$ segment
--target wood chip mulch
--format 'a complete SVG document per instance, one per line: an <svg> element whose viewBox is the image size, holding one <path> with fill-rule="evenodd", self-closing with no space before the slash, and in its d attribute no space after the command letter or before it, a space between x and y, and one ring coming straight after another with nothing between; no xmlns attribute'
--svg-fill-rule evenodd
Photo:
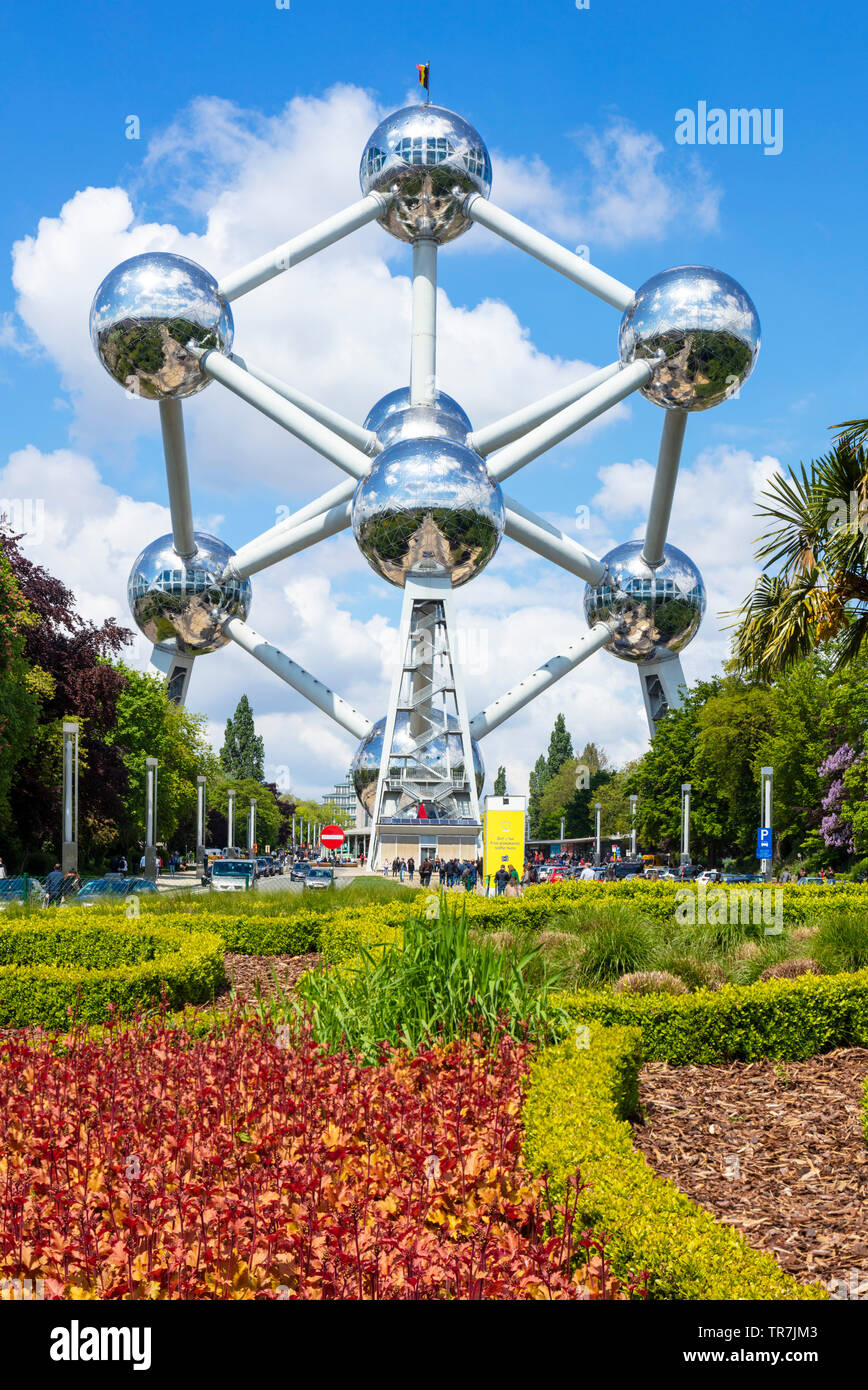
<svg viewBox="0 0 868 1390"><path fill-rule="evenodd" d="M822 1282L835 1297L868 1297L868 1147L862 1130L860 1108L868 1067L868 1049L850 1047L800 1062L674 1067L664 1063L647 1064L642 1070L640 1092L645 1121L633 1124L634 1142L654 1169L722 1221L740 1230L751 1245L773 1255L783 1268L803 1283Z"/></svg>
<svg viewBox="0 0 868 1390"><path fill-rule="evenodd" d="M227 1009L230 1005L233 989L238 1000L256 999L257 985L264 999L283 992L291 992L304 972L313 968L320 962L320 954L314 953L295 956L287 955L245 955L227 952L224 956L224 967L230 987L215 999L215 1006L219 1009Z"/></svg>

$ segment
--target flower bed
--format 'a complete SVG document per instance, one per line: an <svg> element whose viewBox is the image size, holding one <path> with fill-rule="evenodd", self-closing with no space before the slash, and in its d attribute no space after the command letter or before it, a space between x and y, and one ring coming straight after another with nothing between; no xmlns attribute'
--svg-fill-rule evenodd
<svg viewBox="0 0 868 1390"><path fill-rule="evenodd" d="M634 1147L628 1119L638 1110L638 1075L642 1049L636 1029L591 1027L582 1048L568 1042L545 1052L532 1064L525 1113L527 1157L533 1169L548 1171L554 1192L563 1193L570 1174L580 1168L586 1186L579 1192L578 1221L601 1227L609 1233L607 1253L615 1270L642 1267L648 1270L649 1297L690 1300L793 1300L826 1298L820 1287L801 1285L782 1271L773 1259L750 1248L740 1234L719 1223L666 1180L657 1176Z"/></svg>
<svg viewBox="0 0 868 1390"><path fill-rule="evenodd" d="M378 1067L359 1066L345 1053L326 1054L305 1032L294 1038L235 1017L200 1039L161 1023L110 1029L101 1040L80 1033L59 1041L0 1035L0 1277L42 1279L47 1296L76 1298L507 1299L626 1297L630 1290L609 1279L596 1242L574 1226L575 1191L567 1179L561 1219L522 1161L520 1107L529 1049L505 1039L489 1051L466 1044L412 1054L389 1052Z"/></svg>
<svg viewBox="0 0 868 1390"><path fill-rule="evenodd" d="M0 1027L38 1024L47 1028L68 1028L71 1013L81 1022L96 1023L106 1021L112 1012L125 1017L140 1009L165 1004L172 1008L208 1000L224 982L222 942L216 934L200 930L181 933L158 923L143 927L86 917L78 920L43 919L5 924L0 932Z"/></svg>

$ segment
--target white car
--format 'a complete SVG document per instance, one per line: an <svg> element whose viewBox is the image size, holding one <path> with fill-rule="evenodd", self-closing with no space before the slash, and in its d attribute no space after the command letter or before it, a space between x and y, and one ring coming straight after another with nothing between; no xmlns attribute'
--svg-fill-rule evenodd
<svg viewBox="0 0 868 1390"><path fill-rule="evenodd" d="M216 859L211 866L209 881L211 890L217 892L233 892L254 889L257 885L257 865L254 859Z"/></svg>

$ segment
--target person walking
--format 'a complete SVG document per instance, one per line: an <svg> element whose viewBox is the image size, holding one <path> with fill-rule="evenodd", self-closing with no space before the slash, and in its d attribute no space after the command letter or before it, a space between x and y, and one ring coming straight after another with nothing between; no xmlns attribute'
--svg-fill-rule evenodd
<svg viewBox="0 0 868 1390"><path fill-rule="evenodd" d="M415 859L411 856L407 861L407 870L411 884L413 881L415 870Z"/></svg>
<svg viewBox="0 0 868 1390"><path fill-rule="evenodd" d="M61 900L61 892L65 877L61 869L61 865L57 862L51 871L45 877L45 905L57 905Z"/></svg>
<svg viewBox="0 0 868 1390"><path fill-rule="evenodd" d="M509 873L502 865L494 875L497 896L503 895L509 878Z"/></svg>

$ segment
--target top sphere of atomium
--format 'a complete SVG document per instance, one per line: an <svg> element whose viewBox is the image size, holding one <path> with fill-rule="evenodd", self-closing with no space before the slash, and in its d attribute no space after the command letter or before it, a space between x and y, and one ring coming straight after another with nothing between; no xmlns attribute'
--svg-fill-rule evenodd
<svg viewBox="0 0 868 1390"><path fill-rule="evenodd" d="M689 643L698 631L706 606L705 586L698 568L688 556L672 545L666 544L662 564L652 568L641 559L644 541L633 541L618 546L602 558L609 571L600 585L586 587L584 599L585 616L590 626L600 621L617 621L618 630L604 648L619 658L636 664L679 654Z"/></svg>
<svg viewBox="0 0 868 1390"><path fill-rule="evenodd" d="M489 476L483 459L472 450L450 438L405 438L390 445L377 457L367 477L360 482L352 502L352 525L357 544L373 569L390 582L402 588L408 576L449 578L453 586L461 585L479 573L494 555L504 531L504 506L500 485Z"/></svg>
<svg viewBox="0 0 868 1390"><path fill-rule="evenodd" d="M693 412L707 409L732 396L750 375L760 348L760 326L756 308L746 291L729 275L705 266L680 266L655 275L638 290L623 316L619 336L619 353L623 364L666 354L651 381L640 390L646 398L663 407Z"/></svg>
<svg viewBox="0 0 868 1390"><path fill-rule="evenodd" d="M364 428L375 433L384 448L400 439L425 437L434 438L449 438L463 444L472 430L471 421L455 399L438 389L431 404L412 405L410 388L404 387L395 390L380 399L371 409L364 423Z"/></svg>
<svg viewBox="0 0 868 1390"><path fill-rule="evenodd" d="M167 644L175 640L178 652L187 655L199 655L216 651L230 640L222 631L222 622L231 617L247 618L251 603L251 580L224 580L222 576L228 561L236 554L227 544L210 535L196 531L194 538L198 551L184 562L174 549L172 535L162 536L145 548L134 563L128 582L128 596L131 612L140 631L153 643Z"/></svg>
<svg viewBox="0 0 868 1390"><path fill-rule="evenodd" d="M90 313L90 331L94 349L110 376L132 393L151 399L186 398L203 389L210 381L187 346L191 341L200 348L230 352L233 338L233 320L228 302L219 294L216 280L197 263L173 253L153 252L133 257L117 265L105 278L95 294Z"/></svg>
<svg viewBox="0 0 868 1390"><path fill-rule="evenodd" d="M406 243L426 238L441 244L451 241L472 226L462 209L468 195L475 192L487 197L491 190L492 174L489 153L479 133L458 114L436 105L405 106L384 119L368 140L360 165L360 181L363 192L396 193L378 222L393 235Z"/></svg>

